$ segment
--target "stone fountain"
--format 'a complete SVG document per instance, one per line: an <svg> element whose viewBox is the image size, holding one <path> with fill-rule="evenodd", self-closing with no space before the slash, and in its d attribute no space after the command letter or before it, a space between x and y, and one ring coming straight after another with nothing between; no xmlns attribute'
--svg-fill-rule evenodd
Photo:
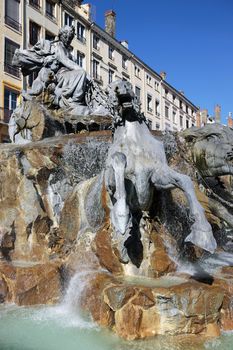
<svg viewBox="0 0 233 350"><path fill-rule="evenodd" d="M198 334L216 336L223 330L233 330L232 299L233 251L233 210L232 193L233 153L232 149L233 129L217 124L206 126L200 129L194 127L181 133L161 133L151 132L129 82L115 81L104 91L74 62L70 53L70 46L74 33L71 27L62 27L57 39L51 42L44 40L37 43L31 50L16 50L13 62L20 67L25 76L36 70L39 74L30 91L23 91L21 104L14 112L10 121L11 144L2 144L0 148L1 175L0 180L0 303L14 302L20 305L59 303L67 289L66 299L77 304L75 290L78 284L80 271L86 276L77 303L100 325L113 329L119 335L127 339L145 338L161 334Z"/></svg>

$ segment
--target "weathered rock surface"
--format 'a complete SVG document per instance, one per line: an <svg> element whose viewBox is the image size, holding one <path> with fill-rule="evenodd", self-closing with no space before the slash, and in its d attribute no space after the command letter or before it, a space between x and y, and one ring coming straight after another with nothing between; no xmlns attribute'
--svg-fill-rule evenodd
<svg viewBox="0 0 233 350"><path fill-rule="evenodd" d="M127 281L121 283L117 280L105 274L99 274L89 283L84 295L82 304L85 309L90 312L94 320L100 324L115 329L118 335L127 339L135 339L149 337L161 334L201 334L215 335L220 332L219 322L221 317L220 310L223 302L224 294L221 288L210 286L190 280L170 287L146 287L142 285L134 284L127 284Z"/></svg>
<svg viewBox="0 0 233 350"><path fill-rule="evenodd" d="M0 265L0 295L1 301L13 302L19 305L29 305L53 303L58 302L62 292L61 275L60 277L59 265L55 263L39 264L32 265L26 264L16 264L1 262Z"/></svg>
<svg viewBox="0 0 233 350"><path fill-rule="evenodd" d="M93 158L98 151L99 159L102 147L104 147L103 155L112 135L104 132L100 133L96 132L93 136L89 134L62 136L64 137L46 139L40 142L20 146L12 145L1 145L0 154L0 237L0 250L2 255L6 255L13 259L20 259L36 261L46 261L53 252L57 252L63 246L62 254L69 250L72 243L76 238L79 228L80 221L77 213L78 205L78 199L75 192L72 194L76 179L74 179L74 169L79 161L75 174L79 181L90 177L88 171L94 173L96 167L98 172L104 165L100 162L96 165L91 163L93 159L83 159L85 147L91 149ZM71 155L75 155L77 150L77 157L71 160ZM87 169L81 166L86 161Z"/></svg>
<svg viewBox="0 0 233 350"><path fill-rule="evenodd" d="M131 263L125 264L121 263L120 256L109 218L109 199L101 173L106 156L106 151L111 141L111 133L107 131L56 137L22 145L0 145L0 302L14 302L20 305L29 305L57 302L65 285L74 274L78 267L96 271L107 270L108 272L99 273L88 282L81 298L81 303L84 309L90 312L95 321L114 330L121 336L127 339L143 338L159 334L195 334L218 335L220 328L226 330L233 329L232 286L232 267L224 268L221 275L216 276L212 286L187 279L180 284L167 287L147 286L129 282L123 277L129 274L136 276L147 276L153 279L175 273L180 257L195 260L206 255L204 251L184 246L184 239L190 228L186 198L178 189L166 194L162 191L155 192L155 205L151 214L152 220L145 218L141 232L141 240L143 247L143 259L139 269ZM168 149L170 166L191 176L195 182L197 196L203 206L217 238L220 230L224 229L223 220L213 208L207 192L201 190L194 176L195 170L189 158L184 143L179 144L178 139L177 148Z"/></svg>

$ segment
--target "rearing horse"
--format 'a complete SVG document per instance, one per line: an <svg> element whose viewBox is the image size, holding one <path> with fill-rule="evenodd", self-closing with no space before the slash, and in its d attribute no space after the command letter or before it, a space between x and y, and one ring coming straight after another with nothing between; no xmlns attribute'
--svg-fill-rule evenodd
<svg viewBox="0 0 233 350"><path fill-rule="evenodd" d="M179 173L169 167L167 162L163 144L152 136L146 124L145 119L136 109L135 97L130 83L125 81L116 81L109 86L109 97L113 102L114 110L117 120L114 135L113 143L110 147L106 164L105 179L106 186L111 198L111 220L118 238L121 243L121 260L127 262L126 246L126 242L130 237L129 232L134 224L134 218L138 211L148 211L152 204L153 191L154 187L158 189L165 189L180 188L185 194L189 204L191 217L194 221L191 227L191 233L186 237L185 242L189 241L198 246L212 253L216 250L216 242L213 236L212 229L205 216L204 210L196 198L192 181L188 176Z"/></svg>

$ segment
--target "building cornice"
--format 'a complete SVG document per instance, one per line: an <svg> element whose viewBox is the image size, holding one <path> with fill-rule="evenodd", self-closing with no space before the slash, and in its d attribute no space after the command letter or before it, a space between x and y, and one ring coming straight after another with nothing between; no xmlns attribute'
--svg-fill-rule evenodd
<svg viewBox="0 0 233 350"><path fill-rule="evenodd" d="M161 84L165 87L169 88L172 92L178 96L179 96L180 99L189 104L193 106L192 107L196 110L200 109L190 101L186 96L182 94L166 81L164 80L162 80Z"/></svg>
<svg viewBox="0 0 233 350"><path fill-rule="evenodd" d="M198 110L199 108L195 105L186 97L182 94L175 88L168 83L167 81L163 80L159 73L158 73L149 66L137 56L132 52L124 46L116 39L111 36L99 26L94 22L91 22L91 27L99 36L103 38L108 42L115 47L126 56L130 59L134 59L137 63L145 69L151 74L159 80L162 84L163 85L167 87L175 93L181 99L187 103L191 105L192 105L193 109Z"/></svg>

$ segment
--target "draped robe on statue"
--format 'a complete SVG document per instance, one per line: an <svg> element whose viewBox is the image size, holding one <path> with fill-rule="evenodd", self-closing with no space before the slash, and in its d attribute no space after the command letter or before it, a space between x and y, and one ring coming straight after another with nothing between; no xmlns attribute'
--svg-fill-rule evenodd
<svg viewBox="0 0 233 350"><path fill-rule="evenodd" d="M41 39L35 46L27 50L16 50L13 60L13 64L21 68L23 76L27 76L33 72L38 72L43 66L47 66L55 60L58 62L58 68L56 75L57 84L55 90L55 94L59 101L60 107L68 105L73 102L80 104L85 104L84 97L86 89L86 85L87 81L86 72L75 63L71 54L71 48L66 48L62 42L63 41L50 41Z"/></svg>

